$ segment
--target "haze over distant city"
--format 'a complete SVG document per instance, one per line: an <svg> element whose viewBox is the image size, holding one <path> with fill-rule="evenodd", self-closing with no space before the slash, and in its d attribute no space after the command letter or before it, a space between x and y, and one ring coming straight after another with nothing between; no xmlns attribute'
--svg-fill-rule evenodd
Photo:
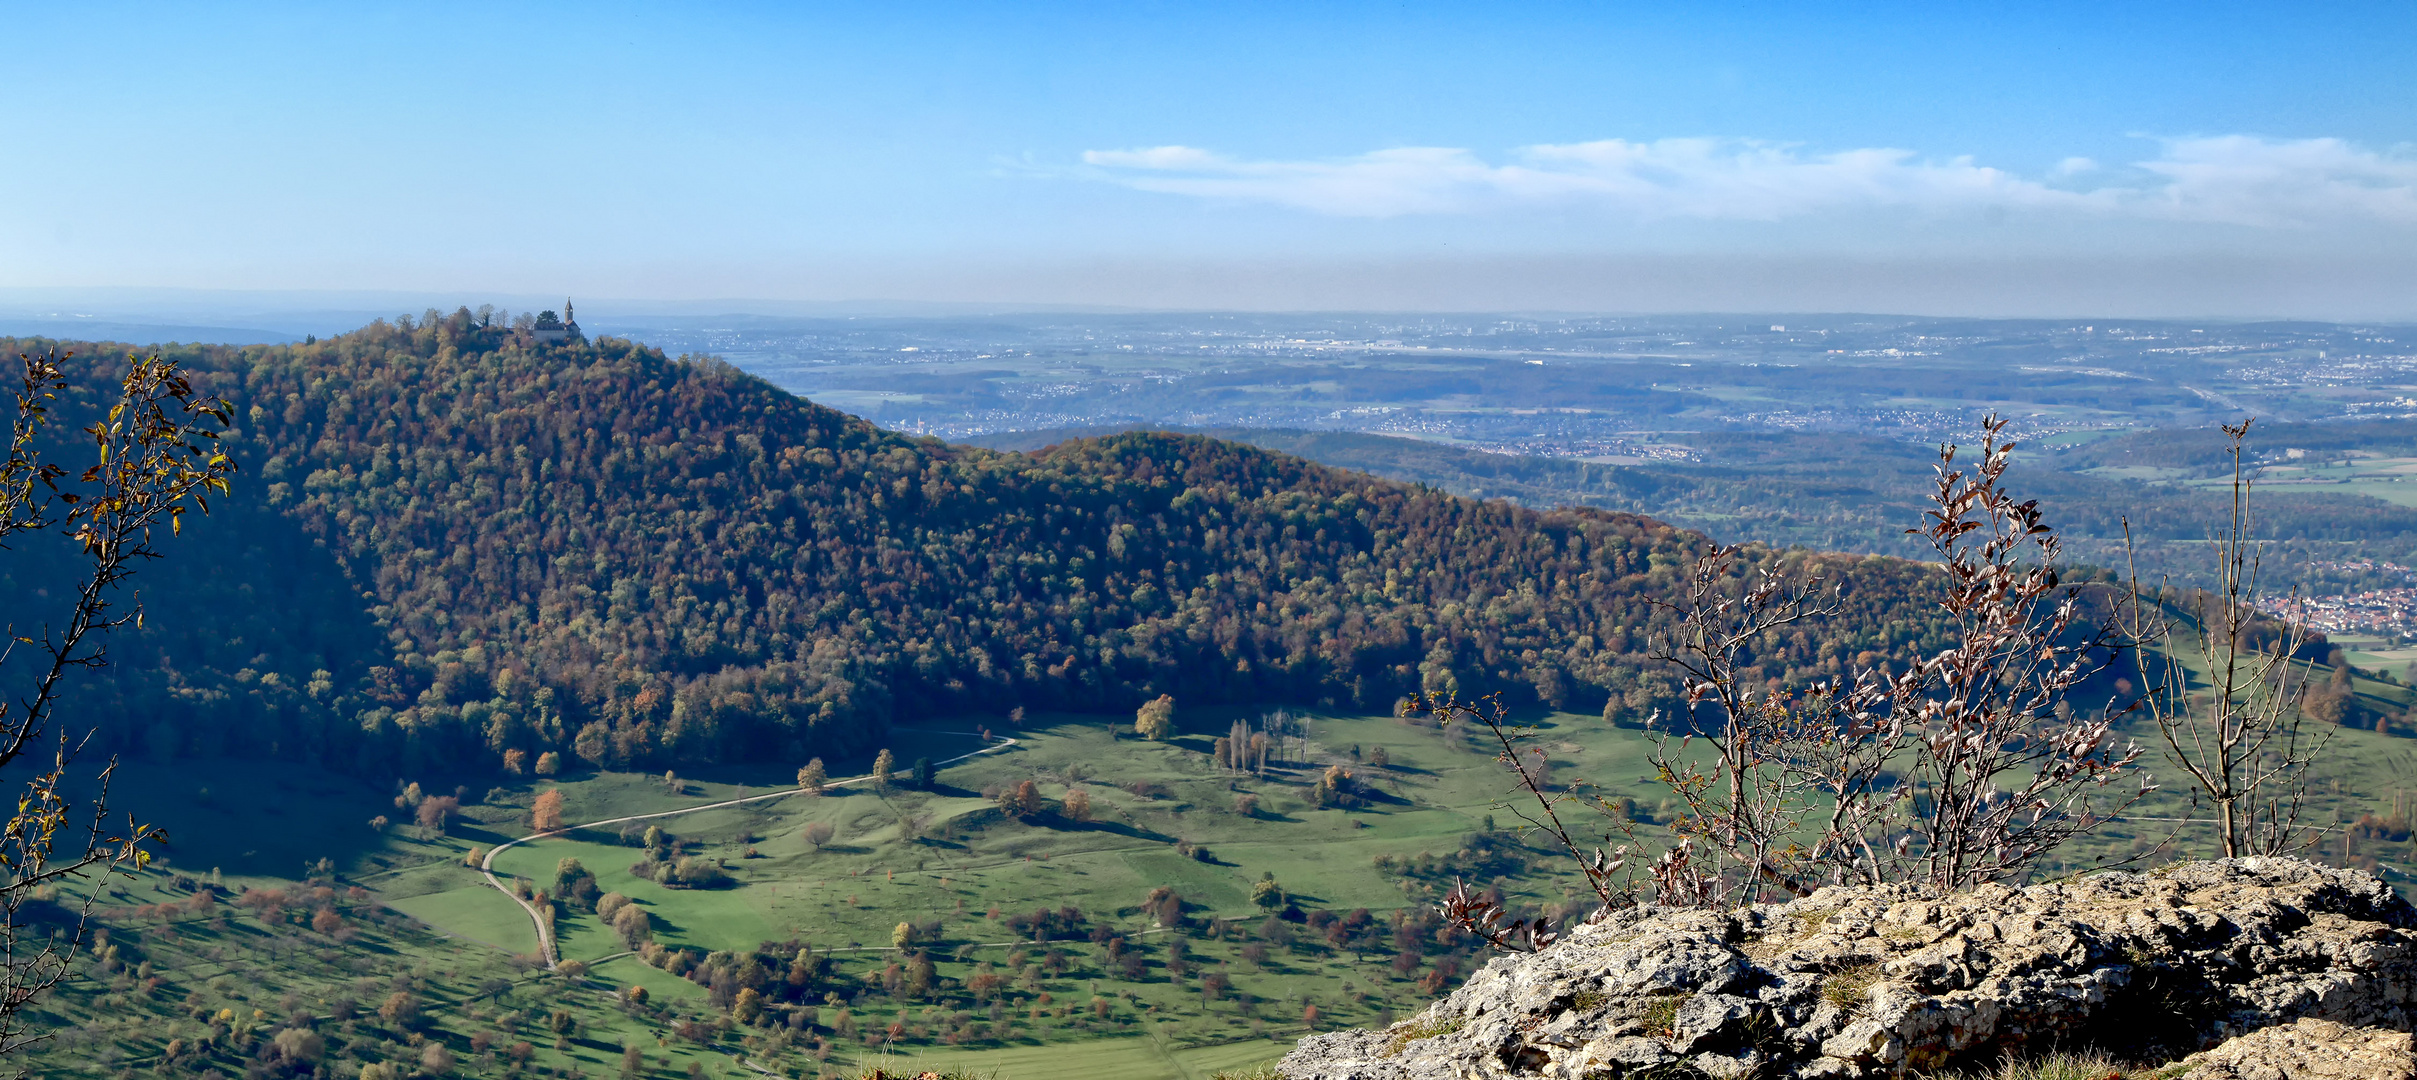
<svg viewBox="0 0 2417 1080"><path fill-rule="evenodd" d="M1232 7L885 5L878 11L761 4L703 11L578 5L322 8L257 4L234 9L19 9L9 22L24 55L109 57L108 65L18 82L0 103L0 130L41 157L0 177L0 303L141 308L139 289L348 290L464 301L569 293L770 312L809 301L1259 310L1868 311L1953 315L2139 315L2393 319L2417 316L2417 84L2399 48L2417 27L2409 6L2042 5L1978 12L1909 4L1842 17L1795 7L1329 5Z"/></svg>

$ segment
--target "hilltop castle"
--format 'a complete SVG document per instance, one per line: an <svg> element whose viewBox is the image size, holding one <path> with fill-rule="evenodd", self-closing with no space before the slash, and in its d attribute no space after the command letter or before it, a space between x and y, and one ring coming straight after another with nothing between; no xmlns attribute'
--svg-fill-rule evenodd
<svg viewBox="0 0 2417 1080"><path fill-rule="evenodd" d="M585 341L584 336L575 320L572 302L566 297L565 307L559 319L551 310L540 312L531 331L538 342L555 343L567 341Z"/></svg>

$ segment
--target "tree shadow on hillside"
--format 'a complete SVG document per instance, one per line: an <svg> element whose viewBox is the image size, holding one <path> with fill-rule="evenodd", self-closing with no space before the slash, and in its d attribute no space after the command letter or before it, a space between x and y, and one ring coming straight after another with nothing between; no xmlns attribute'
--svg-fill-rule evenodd
<svg viewBox="0 0 2417 1080"><path fill-rule="evenodd" d="M820 846L807 854L842 854L853 855L870 854L875 849L866 845L842 843L834 841Z"/></svg>
<svg viewBox="0 0 2417 1080"><path fill-rule="evenodd" d="M1122 823L1105 821L1069 822L1061 818L1049 824L1059 832L1097 832L1163 843L1173 843L1179 838L1152 830Z"/></svg>

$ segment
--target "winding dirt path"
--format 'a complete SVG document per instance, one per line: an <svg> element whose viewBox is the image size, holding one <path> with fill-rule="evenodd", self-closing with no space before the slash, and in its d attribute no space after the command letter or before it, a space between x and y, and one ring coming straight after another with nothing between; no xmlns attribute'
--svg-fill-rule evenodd
<svg viewBox="0 0 2417 1080"><path fill-rule="evenodd" d="M568 825L561 829L523 836L497 845L486 854L479 867L487 883L520 906L531 919L540 943L540 953L550 971L558 968L559 958L551 927L534 904L514 894L499 878L492 868L496 858L508 848L589 828L663 818L803 794L808 789L799 787L758 795L719 801L667 811L610 818ZM1018 744L1014 738L992 735L987 737L993 744L968 753L936 762L935 768L1011 748ZM852 785L871 781L871 773L842 780L826 782L825 788ZM932 731L920 729L897 729L918 731L918 733L985 737L978 732Z"/></svg>

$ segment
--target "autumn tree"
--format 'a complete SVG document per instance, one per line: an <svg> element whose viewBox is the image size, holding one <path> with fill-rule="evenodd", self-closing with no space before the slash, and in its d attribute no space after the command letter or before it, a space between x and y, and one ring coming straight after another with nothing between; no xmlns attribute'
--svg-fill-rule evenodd
<svg viewBox="0 0 2417 1080"><path fill-rule="evenodd" d="M872 781L877 790L886 793L892 790L895 765L895 758L891 750L884 748L876 756L872 773Z"/></svg>
<svg viewBox="0 0 2417 1080"><path fill-rule="evenodd" d="M424 829L439 833L443 832L459 810L459 800L452 796L430 796L420 800L414 811L418 825Z"/></svg>
<svg viewBox="0 0 2417 1080"><path fill-rule="evenodd" d="M1163 694L1143 705L1136 711L1135 730L1142 738L1154 741L1164 741L1172 732L1175 700L1172 696Z"/></svg>
<svg viewBox="0 0 2417 1080"><path fill-rule="evenodd" d="M1179 894L1169 887L1160 886L1152 889L1142 905L1143 913L1161 927L1174 928L1182 923L1183 902Z"/></svg>
<svg viewBox="0 0 2417 1080"><path fill-rule="evenodd" d="M502 756L503 769L505 773L514 776L523 775L526 771L528 756L525 750L514 748L505 750Z"/></svg>
<svg viewBox="0 0 2417 1080"><path fill-rule="evenodd" d="M534 769L534 773L539 776L554 776L560 772L560 754L551 750L540 754Z"/></svg>
<svg viewBox="0 0 2417 1080"><path fill-rule="evenodd" d="M1061 814L1068 820L1079 823L1090 821L1093 806L1089 795L1081 789L1075 788L1067 791L1062 799Z"/></svg>
<svg viewBox="0 0 2417 1080"><path fill-rule="evenodd" d="M1028 819L1039 816L1045 808L1045 802L1037 783L1031 780L1024 780L1010 787L1002 788L996 797L996 803L1002 810L1015 817Z"/></svg>
<svg viewBox="0 0 2417 1080"><path fill-rule="evenodd" d="M547 789L534 800L530 813L531 828L536 832L545 833L560 831L563 827L563 796L559 789Z"/></svg>
<svg viewBox="0 0 2417 1080"><path fill-rule="evenodd" d="M835 835L835 827L828 822L816 821L806 825L802 831L802 838L819 850L828 844Z"/></svg>
<svg viewBox="0 0 2417 1080"><path fill-rule="evenodd" d="M408 1028L417 1024L421 1015L421 1002L417 996L407 991L398 990L390 994L379 1007L378 1014L387 1024L399 1028Z"/></svg>
<svg viewBox="0 0 2417 1080"><path fill-rule="evenodd" d="M651 938L651 917L642 906L635 904L625 904L615 911L609 923L629 947L636 948L643 942Z"/></svg>
<svg viewBox="0 0 2417 1080"><path fill-rule="evenodd" d="M815 757L799 770L796 778L798 787L814 795L820 795L824 793L828 780L828 774L821 758Z"/></svg>
<svg viewBox="0 0 2417 1080"><path fill-rule="evenodd" d="M1249 895L1250 902L1263 910L1273 911L1284 906L1286 899L1282 887L1276 882L1271 873L1266 873L1259 881L1254 883Z"/></svg>
<svg viewBox="0 0 2417 1080"><path fill-rule="evenodd" d="M109 824L108 797L116 761L107 762L90 781L71 780L73 760L90 735L52 726L71 675L106 665L105 636L142 618L141 607L120 607L118 591L141 568L163 557L160 531L177 536L188 509L208 510L208 497L228 493L235 464L215 444L234 413L226 401L198 394L176 362L137 356L78 438L62 440L51 429L54 408L71 395L67 355L55 350L20 354L10 440L0 467L0 546L27 591L63 597L64 611L22 611L31 620L4 628L13 641L0 655L0 666L17 660L22 645L31 670L10 676L21 696L0 704L0 775L19 788L0 838L0 863L8 869L0 889L0 1061L49 1036L27 1023L34 1002L72 973L92 905L107 889L82 887L57 916L31 923L23 909L67 880L103 881L144 868L150 856L144 844L165 834L128 818L121 827ZM58 442L82 443L92 462L79 473L55 461ZM18 546L73 551L66 562L28 562Z"/></svg>

